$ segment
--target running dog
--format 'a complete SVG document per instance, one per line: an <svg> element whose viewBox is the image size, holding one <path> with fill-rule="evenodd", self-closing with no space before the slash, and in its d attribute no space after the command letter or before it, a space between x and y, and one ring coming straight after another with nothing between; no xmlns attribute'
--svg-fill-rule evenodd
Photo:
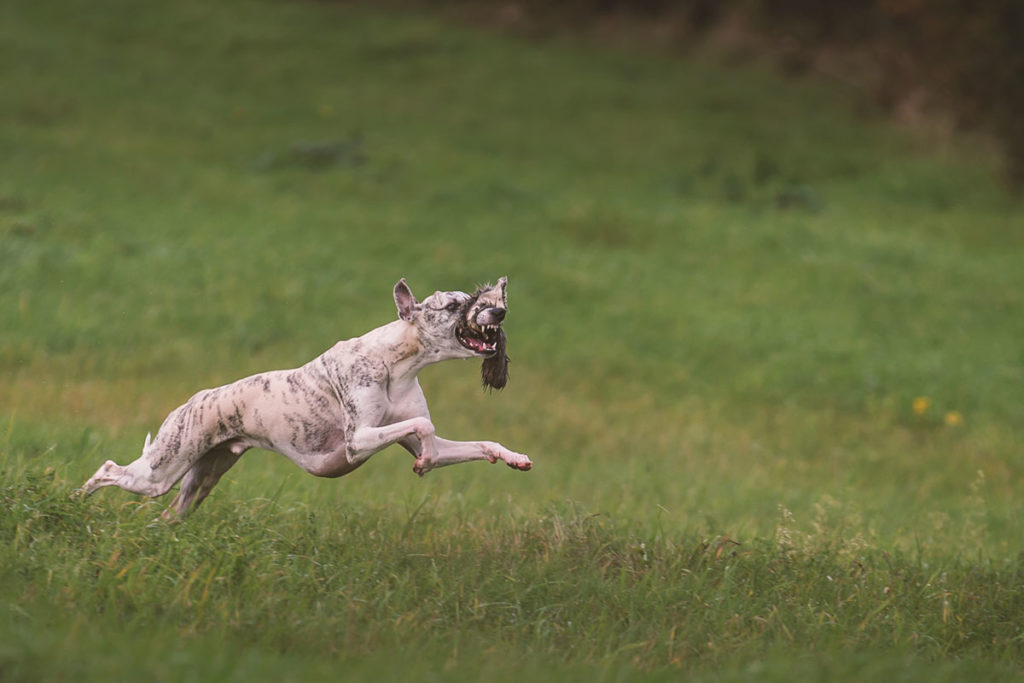
<svg viewBox="0 0 1024 683"><path fill-rule="evenodd" d="M502 277L496 285L479 288L474 294L458 291L436 292L419 303L403 278L397 282L393 291L399 319L357 337L341 342L298 369L263 372L217 388L200 391L168 415L153 440L148 434L140 457L126 467L107 460L81 489L87 494L110 484L151 498L165 494L181 479L180 491L163 516L170 519L181 517L200 504L223 475L251 447L282 453L305 471L320 477L341 477L359 467L375 453L398 442L415 457L414 472L420 476L437 467L479 460L502 461L516 470L531 470L531 459L492 441L452 441L437 437L417 375L425 366L447 359L483 358L481 373L485 387L500 389L508 382L506 336L501 326L507 312L506 277Z"/></svg>

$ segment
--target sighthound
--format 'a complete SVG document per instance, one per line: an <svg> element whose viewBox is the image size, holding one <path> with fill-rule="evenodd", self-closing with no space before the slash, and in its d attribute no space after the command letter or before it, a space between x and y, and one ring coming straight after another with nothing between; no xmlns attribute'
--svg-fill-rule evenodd
<svg viewBox="0 0 1024 683"><path fill-rule="evenodd" d="M420 476L437 467L478 460L500 461L517 470L530 470L531 459L492 441L450 441L437 436L416 374L426 366L443 360L481 357L483 385L501 390L507 381L506 337L501 325L507 312L506 278L502 277L496 285L484 287L471 294L459 291L437 292L418 303L404 279L399 280L393 291L399 319L355 338L340 342L302 367L257 374L220 387L200 391L168 415L153 440L148 434L141 457L124 467L108 459L81 489L87 494L110 484L151 498L165 494L181 479L180 490L163 517L170 519L184 516L204 499L226 471L251 447L281 452L308 473L323 477L339 477L353 471L381 449L398 442L415 457L414 472Z"/></svg>

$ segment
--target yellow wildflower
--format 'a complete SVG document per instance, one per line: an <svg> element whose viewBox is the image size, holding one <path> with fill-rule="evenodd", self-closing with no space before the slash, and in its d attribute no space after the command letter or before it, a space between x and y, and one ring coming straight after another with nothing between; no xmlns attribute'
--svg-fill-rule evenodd
<svg viewBox="0 0 1024 683"><path fill-rule="evenodd" d="M928 397L922 396L913 399L912 404L912 408L915 415L921 416L927 411L931 404L931 400Z"/></svg>
<svg viewBox="0 0 1024 683"><path fill-rule="evenodd" d="M958 427L963 425L964 421L963 415L957 411L948 411L944 417L944 423L950 427Z"/></svg>

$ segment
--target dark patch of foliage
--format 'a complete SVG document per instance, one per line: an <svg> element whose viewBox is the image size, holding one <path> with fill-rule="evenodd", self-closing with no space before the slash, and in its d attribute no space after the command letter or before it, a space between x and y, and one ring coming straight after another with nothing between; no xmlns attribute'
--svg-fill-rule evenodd
<svg viewBox="0 0 1024 683"><path fill-rule="evenodd" d="M1024 4L1017 0L993 0L981 4L967 0L891 0L823 2L812 0L571 0L553 6L539 0L498 1L452 0L452 4L476 7L478 17L490 11L499 23L525 25L542 30L552 25L572 31L610 20L661 21L689 40L711 30L726 18L739 19L778 60L786 71L798 74L810 69L817 55L826 50L857 54L858 77L871 99L889 111L920 106L953 118L958 130L981 130L996 137L1005 155L1007 181L1017 193L1024 189L1024 88Z"/></svg>

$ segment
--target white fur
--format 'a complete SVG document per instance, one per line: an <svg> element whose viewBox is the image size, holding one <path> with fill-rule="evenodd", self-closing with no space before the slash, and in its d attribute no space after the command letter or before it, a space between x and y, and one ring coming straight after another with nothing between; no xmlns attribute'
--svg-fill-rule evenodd
<svg viewBox="0 0 1024 683"><path fill-rule="evenodd" d="M530 458L491 441L450 441L437 436L416 374L426 366L446 359L481 357L458 342L455 332L466 316L484 314L488 321L497 313L504 318L506 281L503 277L498 284L473 296L462 292L436 292L419 304L402 279L394 289L400 319L355 338L342 341L317 358L296 369L263 373L200 392L169 414L154 438L147 436L141 457L124 467L107 460L82 488L87 494L110 484L151 497L162 495L181 479L181 489L165 516L182 516L202 501L224 473L249 449L255 447L279 452L315 476L338 477L353 471L381 449L397 442L415 456L413 471L420 476L437 467L479 460L502 461L514 469L530 470Z"/></svg>

